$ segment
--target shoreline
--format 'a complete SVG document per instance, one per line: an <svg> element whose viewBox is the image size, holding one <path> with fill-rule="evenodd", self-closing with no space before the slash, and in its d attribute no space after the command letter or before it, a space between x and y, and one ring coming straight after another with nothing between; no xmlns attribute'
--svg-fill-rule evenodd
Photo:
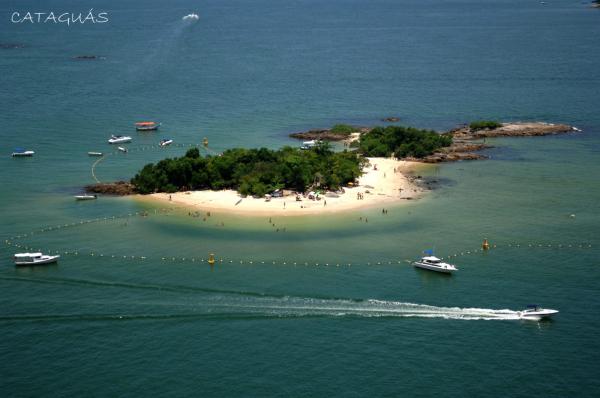
<svg viewBox="0 0 600 398"><path fill-rule="evenodd" d="M427 190L417 185L409 175L418 168L426 167L423 163L385 158L368 158L371 163L363 168L364 174L360 177L358 187L344 187L344 193L337 194L328 192L320 196L320 200L312 200L302 196L302 201L297 201L295 193L266 201L265 198L242 197L237 191L232 190L212 191L208 190L167 193L157 193L146 195L137 195L133 196L135 200L146 201L157 203L166 203L183 207L195 212L207 212L228 213L247 216L293 216L331 214L376 207L384 208L397 205L405 201L411 201L422 197Z"/></svg>

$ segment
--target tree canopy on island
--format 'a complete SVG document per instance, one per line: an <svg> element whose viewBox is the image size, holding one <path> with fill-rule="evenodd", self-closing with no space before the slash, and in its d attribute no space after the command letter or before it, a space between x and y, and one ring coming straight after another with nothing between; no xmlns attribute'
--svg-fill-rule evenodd
<svg viewBox="0 0 600 398"><path fill-rule="evenodd" d="M469 124L469 128L474 131L482 130L486 129L490 129L490 130L498 128L502 126L502 123L492 120L480 120L478 121L474 121Z"/></svg>
<svg viewBox="0 0 600 398"><path fill-rule="evenodd" d="M392 155L399 158L409 157L422 158L433 153L440 148L448 146L452 144L452 136L448 134L440 134L432 130L423 130L410 127L396 126L388 126L386 127L376 127L361 136L357 145L360 152L367 156L382 157L388 157Z"/></svg>
<svg viewBox="0 0 600 398"><path fill-rule="evenodd" d="M301 193L312 187L319 187L333 190L354 181L360 176L362 159L353 151L333 152L328 143L322 143L308 150L287 147L277 150L271 150L266 148L254 149L246 149L238 148L226 150L222 155L201 157L198 148L189 149L184 157L164 159L155 164L147 164L131 181L138 192L144 194L156 192L174 192L182 190L227 189L234 189L243 195L263 196L276 189L291 189Z"/></svg>

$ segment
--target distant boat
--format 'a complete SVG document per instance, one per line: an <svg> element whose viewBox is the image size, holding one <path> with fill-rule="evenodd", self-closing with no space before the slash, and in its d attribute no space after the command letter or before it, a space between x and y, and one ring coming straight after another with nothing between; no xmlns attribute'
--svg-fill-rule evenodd
<svg viewBox="0 0 600 398"><path fill-rule="evenodd" d="M12 157L31 157L33 156L35 152L30 150L26 150L23 148L16 148L14 152L12 153Z"/></svg>
<svg viewBox="0 0 600 398"><path fill-rule="evenodd" d="M126 153L128 152L127 148L119 146L118 149L120 151Z"/></svg>
<svg viewBox="0 0 600 398"><path fill-rule="evenodd" d="M165 147L163 146L167 146L173 143L173 140L171 139L162 139L159 144L159 145Z"/></svg>
<svg viewBox="0 0 600 398"><path fill-rule="evenodd" d="M114 144L127 143L132 141L132 139L130 136L112 135L111 134L111 138L108 141L109 144Z"/></svg>
<svg viewBox="0 0 600 398"><path fill-rule="evenodd" d="M101 152L95 152L92 151L88 152L88 155L91 156L103 156L103 153Z"/></svg>
<svg viewBox="0 0 600 398"><path fill-rule="evenodd" d="M413 262L413 266L420 268L437 272L445 273L450 274L458 270L455 266L444 262L440 259L434 256L424 256L420 260Z"/></svg>
<svg viewBox="0 0 600 398"><path fill-rule="evenodd" d="M76 195L74 196L76 200L80 201L89 200L93 200L97 199L97 195L89 195L86 194L82 195Z"/></svg>
<svg viewBox="0 0 600 398"><path fill-rule="evenodd" d="M521 319L538 321L544 319L548 319L559 312L558 310L540 308L537 304L528 305L526 309L518 312L519 316Z"/></svg>
<svg viewBox="0 0 600 398"><path fill-rule="evenodd" d="M143 122L139 122L135 123L135 127L137 131L147 131L156 130L160 127L161 123L158 123L150 121L145 121Z"/></svg>
<svg viewBox="0 0 600 398"><path fill-rule="evenodd" d="M19 266L26 265L37 265L48 264L57 262L58 258L60 258L60 255L46 255L39 253L18 253L14 255L14 259L15 265Z"/></svg>

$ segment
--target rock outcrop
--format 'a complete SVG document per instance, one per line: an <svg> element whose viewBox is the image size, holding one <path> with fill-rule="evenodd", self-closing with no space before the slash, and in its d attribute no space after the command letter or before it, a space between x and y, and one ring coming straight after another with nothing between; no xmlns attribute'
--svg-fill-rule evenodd
<svg viewBox="0 0 600 398"><path fill-rule="evenodd" d="M135 186L129 182L121 181L109 183L100 183L89 185L85 187L86 192L90 193L99 194L116 195L120 196L131 195L136 193Z"/></svg>

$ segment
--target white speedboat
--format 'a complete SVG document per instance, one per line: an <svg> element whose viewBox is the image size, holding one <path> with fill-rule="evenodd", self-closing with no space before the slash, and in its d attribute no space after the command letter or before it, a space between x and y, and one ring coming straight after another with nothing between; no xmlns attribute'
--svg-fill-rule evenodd
<svg viewBox="0 0 600 398"><path fill-rule="evenodd" d="M89 195L85 194L83 195L75 195L75 199L79 201L89 200L93 200L97 199L97 195Z"/></svg>
<svg viewBox="0 0 600 398"><path fill-rule="evenodd" d="M88 152L88 155L91 156L95 156L99 157L103 156L103 153L101 152L97 152L92 151Z"/></svg>
<svg viewBox="0 0 600 398"><path fill-rule="evenodd" d="M165 147L163 146L167 146L173 143L173 140L171 139L162 139L159 144L159 145Z"/></svg>
<svg viewBox="0 0 600 398"><path fill-rule="evenodd" d="M132 141L132 138L128 136L114 135L112 135L110 139L108 141L109 144L116 144L127 143Z"/></svg>
<svg viewBox="0 0 600 398"><path fill-rule="evenodd" d="M31 157L33 156L35 152L30 150L26 150L22 148L16 148L14 152L12 153L12 157Z"/></svg>
<svg viewBox="0 0 600 398"><path fill-rule="evenodd" d="M413 266L420 268L438 272L450 274L458 270L455 266L444 262L440 259L434 256L424 256L420 260L413 262Z"/></svg>
<svg viewBox="0 0 600 398"><path fill-rule="evenodd" d="M60 258L60 255L46 255L39 253L18 253L14 255L15 265L19 266L24 265L38 265L54 263Z"/></svg>
<svg viewBox="0 0 600 398"><path fill-rule="evenodd" d="M559 312L558 310L550 309L546 309L542 308L537 305L528 305L526 309L517 313L521 319L538 321L544 319L548 319Z"/></svg>
<svg viewBox="0 0 600 398"><path fill-rule="evenodd" d="M120 151L126 153L128 152L127 148L119 146L118 149Z"/></svg>

